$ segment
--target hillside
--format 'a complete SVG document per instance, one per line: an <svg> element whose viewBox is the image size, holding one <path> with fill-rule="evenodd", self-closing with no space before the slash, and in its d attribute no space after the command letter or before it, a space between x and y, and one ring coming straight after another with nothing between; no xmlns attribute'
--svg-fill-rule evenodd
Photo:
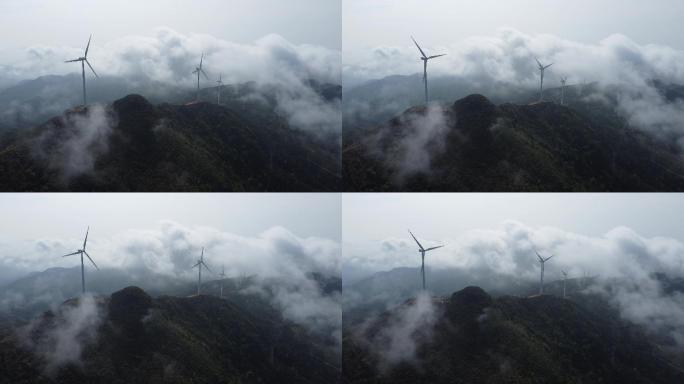
<svg viewBox="0 0 684 384"><path fill-rule="evenodd" d="M503 383L671 383L684 381L684 370L670 362L639 328L623 321L609 308L596 305L590 310L572 301L552 296L521 298L506 296L494 299L478 287L468 287L446 298L433 298L427 303L412 299L397 307L360 325L345 328L343 343L343 376L347 383ZM405 355L396 355L403 350ZM394 348L392 353L386 346Z"/></svg>
<svg viewBox="0 0 684 384"><path fill-rule="evenodd" d="M72 109L40 126L4 137L0 142L0 191L309 191L339 190L339 141L291 127L287 120L267 105L241 104L226 106L203 102L186 105L152 104L140 95L129 95L110 104L98 104Z"/></svg>
<svg viewBox="0 0 684 384"><path fill-rule="evenodd" d="M343 176L346 191L677 191L684 190L684 166L677 149L641 131L627 127L617 118L603 111L578 110L551 102L521 105L508 103L497 106L482 95L470 95L449 105L433 103L429 106L412 107L386 123L365 129L345 129L343 151Z"/></svg>
<svg viewBox="0 0 684 384"><path fill-rule="evenodd" d="M3 381L15 383L238 383L334 383L339 381L339 354L300 327L282 319L277 312L265 306L243 307L230 300L209 296L176 297L164 296L153 299L138 287L128 287L107 297L70 299L54 311L48 311L19 331L3 330L0 339L0 361L3 367Z"/></svg>

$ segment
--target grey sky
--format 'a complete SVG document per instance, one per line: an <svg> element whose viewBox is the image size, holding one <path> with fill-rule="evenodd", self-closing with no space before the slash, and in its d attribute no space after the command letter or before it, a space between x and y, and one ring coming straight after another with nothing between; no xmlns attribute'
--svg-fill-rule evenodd
<svg viewBox="0 0 684 384"><path fill-rule="evenodd" d="M301 237L317 236L339 241L340 231L340 196L332 194L230 194L3 194L0 198L0 211L3 217L0 221L0 237L15 241L42 238L80 238L86 226L91 225L91 231L101 237L107 237L131 229L152 229L157 227L159 221L171 220L188 227L205 226L244 236L255 236L274 226L282 226Z"/></svg>
<svg viewBox="0 0 684 384"><path fill-rule="evenodd" d="M446 45L474 35L492 36L501 27L513 28L528 34L553 34L563 38L584 43L594 43L614 33L624 34L640 44L656 43L684 50L684 38L678 33L684 13L684 2L677 0L642 1L638 0L579 0L568 2L549 0L426 0L404 0L400 1L386 0L344 0L343 5L343 37L345 53L369 47L384 45L410 45L409 35L413 35L427 46Z"/></svg>
<svg viewBox="0 0 684 384"><path fill-rule="evenodd" d="M209 34L221 39L241 43L248 43L271 33L279 34L295 44L305 43L319 45L332 49L340 49L341 8L340 0L203 0L199 1L183 0L147 0L143 1L123 0L118 1L108 0L89 1L85 0L3 0L0 4L0 52L19 49L34 45L57 46L80 46L86 43L89 34L93 33L99 45L127 35L151 35L156 27L168 27L185 34L194 33Z"/></svg>
<svg viewBox="0 0 684 384"><path fill-rule="evenodd" d="M517 220L531 227L550 226L588 236L600 236L619 226L626 226L647 237L658 236L670 237L684 241L684 229L679 223L684 212L684 196L679 194L499 194L347 194L343 196L343 242L377 241L390 237L406 238L408 227L424 238L437 240L445 238L452 238L472 229L493 229L506 220Z"/></svg>

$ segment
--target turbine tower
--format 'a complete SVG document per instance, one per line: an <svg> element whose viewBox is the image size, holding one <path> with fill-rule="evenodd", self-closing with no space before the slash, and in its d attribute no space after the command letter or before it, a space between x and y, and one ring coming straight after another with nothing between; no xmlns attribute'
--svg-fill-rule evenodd
<svg viewBox="0 0 684 384"><path fill-rule="evenodd" d="M82 293L85 294L85 289L84 266L84 260L83 255L85 255L91 262L98 271L99 269L92 259L86 251L86 246L89 229L88 226L87 230L82 248L76 251L63 256L61 257L66 257L74 255L80 255L81 261L82 286Z"/></svg>
<svg viewBox="0 0 684 384"><path fill-rule="evenodd" d="M539 102L543 101L543 86L545 70L554 64L552 63L550 64L545 66L537 59L535 58L536 62L537 61L540 73L540 80L541 78L540 87L540 97Z"/></svg>
<svg viewBox="0 0 684 384"><path fill-rule="evenodd" d="M73 60L65 61L65 63L76 62L81 62L82 70L83 94L83 105L87 105L86 90L85 67L86 63L87 64L95 76L99 79L99 77L87 59L89 47L91 41L92 35L90 35L85 52L84 56Z"/></svg>
<svg viewBox="0 0 684 384"><path fill-rule="evenodd" d="M540 288L539 295L543 295L544 287L544 276L545 262L546 262L554 256L552 255L546 258L543 258L535 249L535 252L538 257L539 261L541 265L541 271Z"/></svg>
<svg viewBox="0 0 684 384"><path fill-rule="evenodd" d="M409 232L412 237L417 244L419 248L418 252L421 254L421 267L422 285L422 289L424 290L426 289L425 278L425 264L424 266L425 253L429 251L443 247L445 245L443 245L432 247L425 249L417 239L412 233L409 229Z"/></svg>
<svg viewBox="0 0 684 384"><path fill-rule="evenodd" d="M203 59L204 53L202 53L202 54L199 66L191 73L195 74L197 74L197 94L196 101L199 101L200 97L200 73L209 81L208 77L202 68L203 63Z"/></svg>
<svg viewBox="0 0 684 384"><path fill-rule="evenodd" d="M225 268L226 267L222 266L222 270L220 274L218 275L221 279L220 284L220 298L224 297L223 296L223 281L225 278Z"/></svg>
<svg viewBox="0 0 684 384"><path fill-rule="evenodd" d="M561 272L563 276L563 299L567 298L566 297L566 288L567 272L563 270Z"/></svg>
<svg viewBox="0 0 684 384"><path fill-rule="evenodd" d="M222 76L223 75L219 74L219 78L216 83L218 84L217 89L217 104L221 105L220 104L220 100L222 87L223 83L222 80Z"/></svg>
<svg viewBox="0 0 684 384"><path fill-rule="evenodd" d="M565 91L567 79L567 77L561 77L561 98L560 103L561 105L565 105L564 98Z"/></svg>
<svg viewBox="0 0 684 384"><path fill-rule="evenodd" d="M201 271L203 266L207 269L207 271L211 272L211 271L204 261L203 259L204 247L202 247L201 256L197 263L191 268L198 267L198 279L197 294L199 297L201 290L201 281L202 275Z"/></svg>
<svg viewBox="0 0 684 384"><path fill-rule="evenodd" d="M427 56L422 49L418 44L415 39L411 36L411 38L417 47L421 54L421 55L420 59L423 61L424 65L424 74L423 78L425 90L425 100L426 104L427 104L429 100L428 95L428 91L427 68L427 64L429 60L435 58L443 56L447 55L446 54L442 54L430 56Z"/></svg>

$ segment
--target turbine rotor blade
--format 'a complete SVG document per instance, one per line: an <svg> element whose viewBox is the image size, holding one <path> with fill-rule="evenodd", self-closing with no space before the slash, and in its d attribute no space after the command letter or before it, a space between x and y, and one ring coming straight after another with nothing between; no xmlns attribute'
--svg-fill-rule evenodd
<svg viewBox="0 0 684 384"><path fill-rule="evenodd" d="M552 63L548 65L543 68L546 69L553 65L555 63Z"/></svg>
<svg viewBox="0 0 684 384"><path fill-rule="evenodd" d="M201 70L201 72L207 81L208 80L210 79L208 77L204 70Z"/></svg>
<svg viewBox="0 0 684 384"><path fill-rule="evenodd" d="M440 245L440 246L431 247L424 250L427 251L428 251L436 249L443 247L444 247L444 245Z"/></svg>
<svg viewBox="0 0 684 384"><path fill-rule="evenodd" d="M413 37L412 35L411 38L421 53L423 58L424 58L428 57L426 55L416 41Z"/></svg>
<svg viewBox="0 0 684 384"><path fill-rule="evenodd" d="M537 63L538 63L539 67L543 67L543 66L540 61L536 58L535 59Z"/></svg>
<svg viewBox="0 0 684 384"><path fill-rule="evenodd" d="M549 256L548 258L544 259L544 263L545 262L552 258L553 257L555 256L553 255Z"/></svg>
<svg viewBox="0 0 684 384"><path fill-rule="evenodd" d="M86 58L89 50L90 43L92 38L92 33L89 38L85 52L84 58L85 56Z"/></svg>
<svg viewBox="0 0 684 384"><path fill-rule="evenodd" d="M75 59L71 60L65 61L65 63L76 62L81 61L81 59Z"/></svg>
<svg viewBox="0 0 684 384"><path fill-rule="evenodd" d="M203 52L202 54L200 63L200 67L199 67L201 70L203 61L204 54Z"/></svg>
<svg viewBox="0 0 684 384"><path fill-rule="evenodd" d="M202 262L202 263L207 270L212 273L213 273L210 268L209 268L205 262Z"/></svg>
<svg viewBox="0 0 684 384"><path fill-rule="evenodd" d="M98 271L99 269L95 263L92 259L87 252L84 251L83 253L84 253L95 267Z"/></svg>
<svg viewBox="0 0 684 384"><path fill-rule="evenodd" d="M69 254L67 254L62 256L62 257L66 257L79 254L81 252L77 251Z"/></svg>
<svg viewBox="0 0 684 384"><path fill-rule="evenodd" d="M412 236L414 240L418 245L421 251L425 251L425 250L421 244L417 239L412 233L409 229L409 231L410 235Z"/></svg>
<svg viewBox="0 0 684 384"><path fill-rule="evenodd" d="M87 59L85 59L85 61L88 65L91 70L98 79L99 77Z"/></svg>
<svg viewBox="0 0 684 384"><path fill-rule="evenodd" d="M85 252L87 240L89 231L89 227L88 225L83 245L83 249Z"/></svg>
<svg viewBox="0 0 684 384"><path fill-rule="evenodd" d="M541 255L535 250L535 252L541 262L542 262L544 261Z"/></svg>
<svg viewBox="0 0 684 384"><path fill-rule="evenodd" d="M435 55L427 57L427 59L431 59L447 55L445 54L438 54L440 55Z"/></svg>

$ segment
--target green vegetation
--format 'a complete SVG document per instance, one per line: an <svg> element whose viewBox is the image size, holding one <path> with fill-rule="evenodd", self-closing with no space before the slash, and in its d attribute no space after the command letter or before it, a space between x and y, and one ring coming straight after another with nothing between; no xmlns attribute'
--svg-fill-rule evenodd
<svg viewBox="0 0 684 384"><path fill-rule="evenodd" d="M352 191L677 191L684 190L684 165L676 148L646 133L628 127L624 121L606 108L592 108L590 104L580 106L576 109L548 102L527 105L505 104L496 106L481 95L472 95L440 108L445 122L443 137L435 136L425 146L424 151L431 153L429 168L405 173L404 166L415 163L405 146L415 143L418 130L427 128L411 126L410 119L427 118L426 107L414 107L385 124L366 129L344 129L343 174L345 190Z"/></svg>
<svg viewBox="0 0 684 384"><path fill-rule="evenodd" d="M429 338L417 333L413 335L418 344L415 359L398 363L385 370L380 369L378 354L359 339L372 340L403 307L413 305L411 301L368 322L345 326L343 344L343 373L345 382L352 383L676 383L684 381L684 370L674 365L658 347L650 341L640 328L623 321L616 312L598 302L583 304L553 296L541 296L525 298L507 296L492 298L479 287L469 287L455 293L447 300L434 300L437 318Z"/></svg>
<svg viewBox="0 0 684 384"><path fill-rule="evenodd" d="M103 318L96 331L97 336L94 342L84 344L80 362L62 365L54 372L44 371L45 361L24 347L19 334L4 329L0 335L0 361L3 365L2 381L16 383L274 383L334 383L339 381L339 355L330 355L327 346L322 345L304 329L285 320L266 304L245 306L227 299L223 300L212 296L176 297L164 296L154 300L138 287L128 287L111 295L111 298L98 298L98 307ZM49 311L39 318L30 337L39 339L51 329L49 325L64 314L60 311L56 313ZM72 300L62 305L77 305L78 300Z"/></svg>
<svg viewBox="0 0 684 384"><path fill-rule="evenodd" d="M88 116L88 109L77 109L65 112L65 118L56 118L36 128L0 138L0 190L5 191L305 191L339 191L339 151L337 140L294 129L270 107L256 103L221 106L204 102L183 106L167 104L154 106L139 95L129 95L107 107L106 113L111 125L111 131L98 137L89 136L95 128L64 123ZM92 157L92 166L88 166L88 157Z"/></svg>

